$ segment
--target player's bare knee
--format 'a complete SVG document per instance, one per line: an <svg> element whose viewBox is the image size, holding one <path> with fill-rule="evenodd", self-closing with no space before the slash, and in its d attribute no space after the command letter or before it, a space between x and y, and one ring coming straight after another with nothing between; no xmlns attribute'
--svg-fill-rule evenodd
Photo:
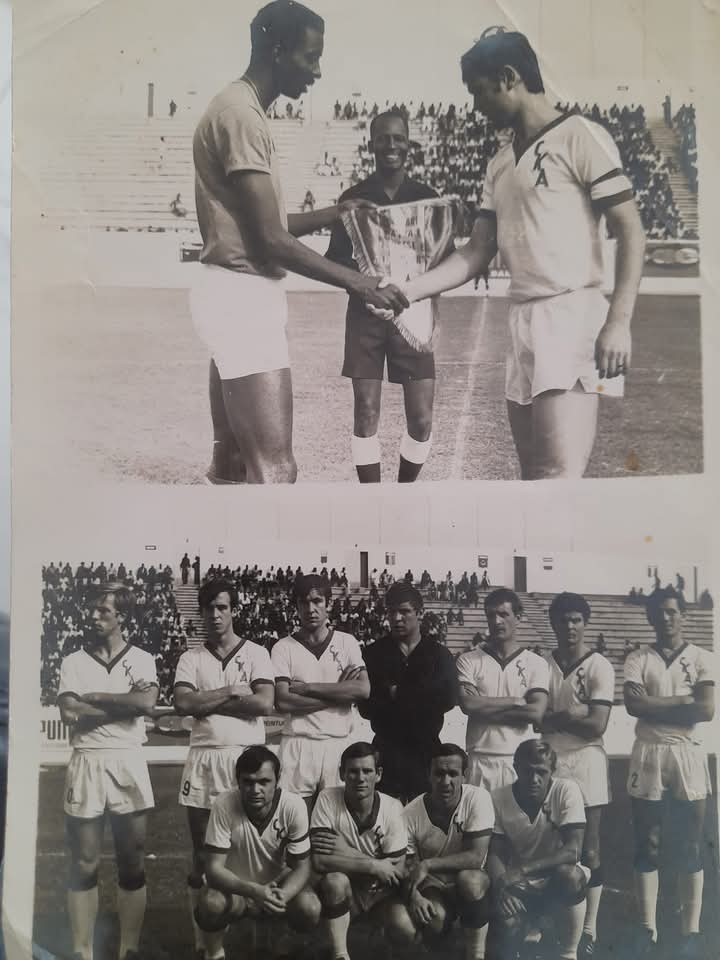
<svg viewBox="0 0 720 960"><path fill-rule="evenodd" d="M583 851L582 858L582 863L592 871L597 870L600 866L600 849L599 845L586 845Z"/></svg>
<svg viewBox="0 0 720 960"><path fill-rule="evenodd" d="M293 929L302 933L311 931L317 926L320 920L322 909L320 901L315 892L309 889L304 889L288 904L287 913L287 921Z"/></svg>
<svg viewBox="0 0 720 960"><path fill-rule="evenodd" d="M418 442L425 442L430 438L432 430L432 410L425 412L417 412L407 418L407 430L412 439Z"/></svg>
<svg viewBox="0 0 720 960"><path fill-rule="evenodd" d="M651 872L658 869L660 855L661 837L659 828L649 831L636 839L635 868L641 872Z"/></svg>
<svg viewBox="0 0 720 960"><path fill-rule="evenodd" d="M553 873L553 888L556 895L563 903L576 903L584 897L587 884L586 875L577 865L566 864L556 867Z"/></svg>
<svg viewBox="0 0 720 960"><path fill-rule="evenodd" d="M99 857L75 857L71 862L69 874L69 889L76 891L83 891L92 889L97 886L98 882L99 868Z"/></svg>
<svg viewBox="0 0 720 960"><path fill-rule="evenodd" d="M205 888L200 895L195 912L195 920L200 929L207 932L217 932L224 929L228 924L233 913L233 900L232 896L210 888Z"/></svg>
<svg viewBox="0 0 720 960"><path fill-rule="evenodd" d="M399 945L408 943L414 941L417 935L417 931L413 922L404 904L400 903L396 903L389 908L384 928L386 936L391 943Z"/></svg>
<svg viewBox="0 0 720 960"><path fill-rule="evenodd" d="M349 879L345 874L338 872L329 872L322 877L320 881L318 891L321 902L324 907L331 904L335 905L341 902L348 901L351 895L351 887Z"/></svg>
<svg viewBox="0 0 720 960"><path fill-rule="evenodd" d="M680 852L679 869L684 873L696 873L703 870L703 864L701 846L699 842L694 840L686 840L681 843L680 848Z"/></svg>
<svg viewBox="0 0 720 960"><path fill-rule="evenodd" d="M463 870L458 873L456 877L456 887L459 898L466 902L481 901L489 891L490 883L488 875L482 870Z"/></svg>

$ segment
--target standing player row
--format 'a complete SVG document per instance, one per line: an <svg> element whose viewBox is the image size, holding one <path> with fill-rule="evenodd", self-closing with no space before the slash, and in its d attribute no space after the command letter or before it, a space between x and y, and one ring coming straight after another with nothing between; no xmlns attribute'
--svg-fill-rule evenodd
<svg viewBox="0 0 720 960"><path fill-rule="evenodd" d="M493 791L516 790L516 753L521 743L541 735L557 756L559 777L576 783L584 799L582 863L589 877L581 945L582 956L593 955L602 882L599 833L600 813L608 801L607 759L601 742L613 702L614 668L601 654L585 649L584 629L591 612L583 597L561 593L549 611L559 645L547 660L519 645L516 632L522 611L517 595L503 588L490 593L485 600L489 643L455 661L444 647L420 635L422 597L411 585L395 583L385 595L392 631L362 652L354 638L327 625L330 584L312 574L295 583L301 630L277 643L271 653L233 633L237 595L232 584L214 580L201 588L200 604L208 632L208 644L185 653L178 664L175 688L176 709L195 718L179 799L188 810L194 862L187 884L194 918L207 877L207 833L212 805L221 793L237 788L236 760L245 747L264 743L263 717L275 708L286 717L280 748L280 787L303 798L310 811L320 791L341 785L341 756L351 741L354 705L370 721L383 767L383 792L407 802L430 791L429 774L446 712L458 702L467 716L468 781ZM110 814L118 857L122 958L136 951L145 904L143 862L145 812L153 803L141 746L143 735L142 715L152 709L157 693L153 658L125 643L121 628L132 603L126 587L106 586L93 615L94 635L90 649L71 654L63 663L59 701L64 721L73 724L73 756L68 769L66 804L71 852L69 911L75 948L82 960L89 960L97 899L97 866L105 812ZM627 788L633 800L636 837L636 877L641 925L650 950L656 939L657 870L663 801L669 794L683 806L684 858L679 867L683 933L689 945L697 943L702 892L700 838L709 783L707 761L695 727L713 714L713 667L711 654L682 641L683 599L668 588L650 596L647 615L656 632L657 644L632 653L626 664L625 694L628 711L639 719ZM196 947L210 960L222 955L222 936L195 925Z"/></svg>

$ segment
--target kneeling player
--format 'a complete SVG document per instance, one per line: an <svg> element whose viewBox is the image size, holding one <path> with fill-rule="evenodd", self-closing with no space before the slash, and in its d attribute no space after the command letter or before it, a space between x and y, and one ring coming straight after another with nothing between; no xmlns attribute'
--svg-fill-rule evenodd
<svg viewBox="0 0 720 960"><path fill-rule="evenodd" d="M467 753L455 744L440 744L434 749L430 773L431 791L412 800L404 810L408 836L409 874L404 884L406 899L392 915L388 932L407 939L414 939L420 930L430 941L445 933L456 916L460 919L465 935L467 960L480 960L484 955L488 906L486 900L490 881L484 870L495 817L490 794L483 788L469 785L465 781L468 765Z"/></svg>
<svg viewBox="0 0 720 960"><path fill-rule="evenodd" d="M197 926L208 932L222 932L229 923L246 916L284 917L295 930L306 931L317 925L320 915L320 902L308 884L311 870L307 810L302 798L278 788L280 766L276 756L264 746L256 745L246 749L236 761L237 787L220 795L213 805L206 835L206 874L208 886L201 894L196 912Z"/></svg>
<svg viewBox="0 0 720 960"><path fill-rule="evenodd" d="M659 882L658 869L665 800L673 801L672 824L682 852L682 861L676 863L683 940L680 956L700 958L699 930L704 878L701 845L707 797L711 790L706 751L698 735L697 724L713 719L715 663L712 654L682 640L684 605L683 595L671 587L654 591L647 599L647 617L656 634L656 644L630 653L625 664L624 700L629 714L638 718L636 737L631 755L627 788L633 803L635 842L635 880L643 930L637 956L654 954L657 935L656 908Z"/></svg>
<svg viewBox="0 0 720 960"><path fill-rule="evenodd" d="M587 959L593 956L597 932L597 917L602 891L602 879L600 853L600 825L602 812L609 801L608 762L603 743L603 735L607 727L614 697L614 668L601 653L588 649L584 641L585 628L591 614L590 607L584 597L570 593L562 593L554 598L549 608L549 618L559 646L548 657L550 671L549 692L549 706L542 723L543 737L557 753L557 776L575 781L581 789L585 804L586 824L582 862L592 872L587 892L587 909L578 955Z"/></svg>
<svg viewBox="0 0 720 960"><path fill-rule="evenodd" d="M557 759L552 748L544 741L530 740L519 744L514 759L517 780L492 792L496 820L488 858L492 905L491 939L503 941L500 956L513 958L530 928L535 926L539 917L553 916L558 944L556 956L565 960L575 960L582 931L585 912L585 891L590 871L580 864L585 825L584 803L580 788L572 781L553 777Z"/></svg>
<svg viewBox="0 0 720 960"><path fill-rule="evenodd" d="M379 754L371 744L359 742L347 747L341 756L340 772L345 786L327 788L320 793L311 818L311 836L314 869L320 874L317 886L335 960L348 960L347 935L351 916L369 912L377 926L393 929L392 913L400 908L391 898L392 890L398 888L405 874L407 835L401 802L375 790L380 779Z"/></svg>

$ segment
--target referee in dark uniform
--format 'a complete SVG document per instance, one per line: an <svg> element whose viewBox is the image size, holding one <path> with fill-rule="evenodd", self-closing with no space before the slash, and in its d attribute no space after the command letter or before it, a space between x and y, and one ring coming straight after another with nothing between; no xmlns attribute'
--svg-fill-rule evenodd
<svg viewBox="0 0 720 960"><path fill-rule="evenodd" d="M407 343L391 321L380 318L369 311L360 299L350 295L346 317L345 355L342 376L352 378L354 398L353 460L360 482L381 482L380 444L378 434L382 383L386 359L389 382L403 384L407 428L400 445L399 482L412 482L417 478L430 451L435 380L434 354L419 352ZM366 199L380 206L408 203L439 196L432 188L407 176L405 166L409 149L409 132L406 119L398 110L391 110L377 115L370 124L370 146L375 158L376 170L374 174L344 192L338 200ZM350 239L340 220L335 222L326 256L334 262L357 269Z"/></svg>

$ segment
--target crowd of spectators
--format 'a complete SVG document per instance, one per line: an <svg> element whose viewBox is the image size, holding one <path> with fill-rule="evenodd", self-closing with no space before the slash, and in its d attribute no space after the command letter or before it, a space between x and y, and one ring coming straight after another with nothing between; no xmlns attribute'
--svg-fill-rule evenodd
<svg viewBox="0 0 720 960"><path fill-rule="evenodd" d="M110 582L123 583L132 589L135 602L133 612L126 629L128 641L153 654L157 665L161 703L169 703L176 664L181 653L186 649L187 639L176 605L174 593L174 574L169 566L158 568L142 564L133 571L123 564L81 563L74 571L69 563L59 562L42 568L41 700L44 705L54 703L58 688L61 662L64 657L82 647L88 639L93 601L102 585Z"/></svg>
<svg viewBox="0 0 720 960"><path fill-rule="evenodd" d="M687 105L683 103L672 120L671 125L678 135L680 140L680 150L681 164L683 171L687 177L689 187L692 193L697 194L698 190L697 149L695 117L695 109L693 105Z"/></svg>

